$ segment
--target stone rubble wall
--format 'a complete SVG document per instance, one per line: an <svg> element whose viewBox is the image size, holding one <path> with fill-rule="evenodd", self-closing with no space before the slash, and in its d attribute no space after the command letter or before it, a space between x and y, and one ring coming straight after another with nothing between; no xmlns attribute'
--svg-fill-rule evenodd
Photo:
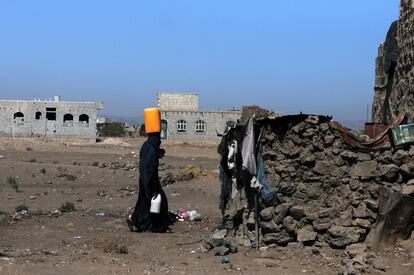
<svg viewBox="0 0 414 275"><path fill-rule="evenodd" d="M261 229L262 239L266 245L272 244L285 245L291 242L300 242L305 244L326 243L335 248L344 248L351 244L364 241L370 229L377 219L378 205L377 201L381 188L388 188L399 192L413 184L414 172L414 146L408 149L393 150L391 147L371 152L361 152L348 147L344 142L339 132L330 126L325 117L311 117L292 126L286 131L280 131L280 125L267 124L262 141L262 154L269 183L274 189L278 190L278 196L280 203L265 206L261 213ZM244 223L251 230L248 234L252 242L254 239L254 212L249 215L244 214Z"/></svg>

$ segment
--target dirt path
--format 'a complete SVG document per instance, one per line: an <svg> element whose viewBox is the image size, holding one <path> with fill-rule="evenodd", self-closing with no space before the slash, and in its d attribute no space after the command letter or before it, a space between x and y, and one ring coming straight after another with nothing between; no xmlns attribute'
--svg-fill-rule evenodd
<svg viewBox="0 0 414 275"><path fill-rule="evenodd" d="M213 172L217 168L218 158L215 147L167 146L166 165L176 169L191 164L200 164L210 175L188 182L176 183L165 188L169 200L170 210L198 210L204 217L203 222L177 222L173 227L173 234L130 233L124 221L128 207L134 205L136 197L137 170L124 168L110 169L110 163L134 163L137 148L125 147L74 146L52 145L53 150L32 146L28 152L23 145L19 150L0 151L0 202L0 210L6 214L0 216L0 274L205 274L337 274L342 252L326 248L314 249L297 245L284 248L272 247L258 253L242 247L239 253L230 255L231 264L221 264L222 258L202 251L200 240L214 229L220 217L218 202L220 188L217 177ZM19 204L29 206L29 214L14 222L9 216ZM74 203L77 211L55 215L50 214L66 202ZM12 189L7 177L15 177L19 193ZM409 274L409 266L405 269L398 268L399 274ZM109 164L108 167L100 168L101 163ZM127 249L128 254L118 253Z"/></svg>

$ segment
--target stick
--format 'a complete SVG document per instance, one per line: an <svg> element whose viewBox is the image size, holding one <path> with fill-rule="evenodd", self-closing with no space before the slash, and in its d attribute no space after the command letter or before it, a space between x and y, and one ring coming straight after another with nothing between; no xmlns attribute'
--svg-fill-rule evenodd
<svg viewBox="0 0 414 275"><path fill-rule="evenodd" d="M259 233L260 227L259 220L259 201L258 190L255 190L254 194L255 200L255 225L256 243L256 251L259 251L259 242L260 244L259 237Z"/></svg>

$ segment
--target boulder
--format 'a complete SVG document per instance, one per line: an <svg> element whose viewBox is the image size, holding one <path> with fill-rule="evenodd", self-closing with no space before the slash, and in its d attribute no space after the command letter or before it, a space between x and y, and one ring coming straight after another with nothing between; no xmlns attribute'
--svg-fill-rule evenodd
<svg viewBox="0 0 414 275"><path fill-rule="evenodd" d="M313 229L305 228L301 228L303 229L299 229L297 233L297 240L298 242L307 243L316 241L317 237L317 233L312 230Z"/></svg>
<svg viewBox="0 0 414 275"><path fill-rule="evenodd" d="M361 229L354 227L333 226L328 230L328 234L327 241L331 247L336 248L344 248L349 245L352 244L357 243L361 241L361 234L365 232Z"/></svg>
<svg viewBox="0 0 414 275"><path fill-rule="evenodd" d="M343 159L349 161L354 162L358 159L358 155L357 154L352 152L348 150L344 150L346 151L343 151L340 155Z"/></svg>
<svg viewBox="0 0 414 275"><path fill-rule="evenodd" d="M411 161L407 163L400 166L401 171L404 175L405 176L411 179L412 178L414 177L414 161Z"/></svg>
<svg viewBox="0 0 414 275"><path fill-rule="evenodd" d="M358 153L357 156L358 161L369 161L373 158L371 158L371 154L367 153Z"/></svg>
<svg viewBox="0 0 414 275"><path fill-rule="evenodd" d="M339 178L343 176L344 175L344 171L343 171L333 163L330 161L316 161L315 168L314 166L313 171L320 175L336 177Z"/></svg>
<svg viewBox="0 0 414 275"><path fill-rule="evenodd" d="M319 231L317 232L322 232L327 231L331 226L329 217L324 219L319 219L314 221L313 224L314 230Z"/></svg>
<svg viewBox="0 0 414 275"><path fill-rule="evenodd" d="M392 156L392 162L398 165L406 164L406 163L410 162L411 159L408 152L402 149L398 149Z"/></svg>
<svg viewBox="0 0 414 275"><path fill-rule="evenodd" d="M355 224L360 227L366 229L370 229L371 225L371 223L369 220L365 219L362 219L358 218L355 220Z"/></svg>
<svg viewBox="0 0 414 275"><path fill-rule="evenodd" d="M292 207L291 207L289 211L289 215L294 218L294 219L299 221L300 220L304 217L305 217L305 208L302 206L296 205Z"/></svg>
<svg viewBox="0 0 414 275"><path fill-rule="evenodd" d="M274 208L273 207L269 207L264 209L260 212L261 219L264 221L269 221L273 219Z"/></svg>
<svg viewBox="0 0 414 275"><path fill-rule="evenodd" d="M379 175L379 173L377 169L378 165L377 161L366 161L362 162L359 162L352 166L350 172L351 176L354 177L367 177L365 178L375 177Z"/></svg>
<svg viewBox="0 0 414 275"><path fill-rule="evenodd" d="M262 221L260 227L261 225L261 227L263 234L272 233L278 231L278 229L279 229L274 220L269 220L271 221Z"/></svg>
<svg viewBox="0 0 414 275"><path fill-rule="evenodd" d="M283 226L285 230L289 233L295 233L298 224L297 221L295 221L293 217L289 216L283 220Z"/></svg>
<svg viewBox="0 0 414 275"><path fill-rule="evenodd" d="M291 236L286 232L281 231L281 232L266 234L263 239L264 243L267 244L271 244L286 245L290 242L294 241L293 237Z"/></svg>
<svg viewBox="0 0 414 275"><path fill-rule="evenodd" d="M393 164L390 164L386 165L381 165L380 167L382 181L383 180L387 182L395 182L399 177L399 168L397 165Z"/></svg>

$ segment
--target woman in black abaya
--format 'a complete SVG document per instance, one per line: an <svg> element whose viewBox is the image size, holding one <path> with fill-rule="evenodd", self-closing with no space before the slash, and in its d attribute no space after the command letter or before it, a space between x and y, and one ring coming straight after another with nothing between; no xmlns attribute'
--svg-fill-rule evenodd
<svg viewBox="0 0 414 275"><path fill-rule="evenodd" d="M166 151L160 148L161 142L160 133L153 133L148 134L148 138L141 147L140 155L139 168L140 175L139 182L139 193L134 212L128 221L128 225L132 231L134 226L139 231L166 232L169 226L168 203L167 198L161 186L158 175L159 159L163 157ZM159 194L161 195L161 211L157 214L150 213L151 201L152 198Z"/></svg>

